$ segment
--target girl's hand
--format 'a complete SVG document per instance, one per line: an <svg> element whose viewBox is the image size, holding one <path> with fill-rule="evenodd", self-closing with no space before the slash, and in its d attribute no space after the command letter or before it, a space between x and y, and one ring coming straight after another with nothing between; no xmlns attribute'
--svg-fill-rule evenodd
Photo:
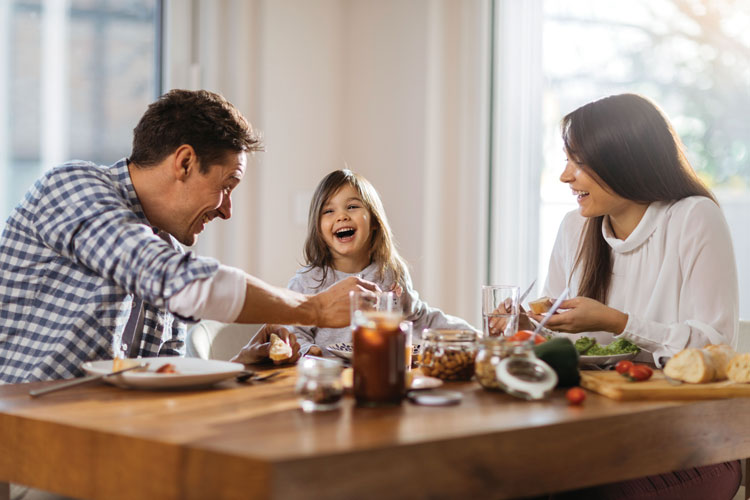
<svg viewBox="0 0 750 500"><path fill-rule="evenodd" d="M577 297L562 302L558 310L565 309L565 311L554 314L545 325L548 329L570 333L575 333L593 331L606 331L618 334L622 333L628 321L628 315L593 299L585 297ZM530 312L527 314L536 321L541 321L545 315L537 315Z"/></svg>

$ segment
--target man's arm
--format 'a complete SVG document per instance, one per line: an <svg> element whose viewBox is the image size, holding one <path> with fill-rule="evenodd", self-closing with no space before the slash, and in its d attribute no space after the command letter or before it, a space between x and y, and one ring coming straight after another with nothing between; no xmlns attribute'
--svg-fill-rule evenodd
<svg viewBox="0 0 750 500"><path fill-rule="evenodd" d="M333 328L344 327L350 323L349 291L370 291L374 293L380 291L376 284L352 276L315 295L306 295L287 289L273 286L253 276L247 275L245 300L242 309L235 322L240 323L268 323L310 325Z"/></svg>

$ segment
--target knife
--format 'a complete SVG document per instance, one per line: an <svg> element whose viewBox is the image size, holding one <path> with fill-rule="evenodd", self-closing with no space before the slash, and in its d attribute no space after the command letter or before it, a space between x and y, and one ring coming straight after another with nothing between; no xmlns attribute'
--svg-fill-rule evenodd
<svg viewBox="0 0 750 500"><path fill-rule="evenodd" d="M528 295L532 289L535 284L536 280L535 278L526 290L521 296L518 301L519 305L521 305Z"/></svg>
<svg viewBox="0 0 750 500"><path fill-rule="evenodd" d="M120 374L129 371L148 367L148 363L141 363L141 364L129 367L124 369L109 373L89 376L75 379L48 387L29 391L29 396L34 397L80 385L111 376Z"/></svg>

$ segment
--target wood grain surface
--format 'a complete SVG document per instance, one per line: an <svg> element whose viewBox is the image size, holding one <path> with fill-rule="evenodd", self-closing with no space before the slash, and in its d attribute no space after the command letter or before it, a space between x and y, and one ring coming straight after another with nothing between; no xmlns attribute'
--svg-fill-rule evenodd
<svg viewBox="0 0 750 500"><path fill-rule="evenodd" d="M271 382L246 385L231 381L203 391L128 391L102 384L31 398L27 390L49 383L0 385L0 481L16 482L78 498L102 499L309 498L458 498L486 496L500 499L537 495L750 456L750 398L704 401L617 401L591 393L582 407L569 406L561 389L545 401L527 402L484 390L475 382L445 384L463 394L462 404L452 407L423 407L407 403L395 408L357 409L349 396L339 410L308 415L299 410L294 390L295 369L289 368Z"/></svg>
<svg viewBox="0 0 750 500"><path fill-rule="evenodd" d="M651 379L639 382L633 382L614 371L583 371L581 385L587 389L617 400L683 400L718 399L740 397L750 397L750 384L740 384L727 381L699 384L682 383L681 385L672 385L665 379L661 370L655 370Z"/></svg>

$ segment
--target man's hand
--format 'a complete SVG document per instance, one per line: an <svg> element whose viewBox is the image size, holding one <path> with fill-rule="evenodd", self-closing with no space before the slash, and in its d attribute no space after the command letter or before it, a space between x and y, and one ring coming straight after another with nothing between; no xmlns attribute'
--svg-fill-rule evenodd
<svg viewBox="0 0 750 500"><path fill-rule="evenodd" d="M287 329L277 325L272 325L266 324L260 329L248 343L231 361L246 364L265 362L269 360L270 340L271 333L275 333L279 337L290 345L292 349L292 356L286 359L272 362L275 364L291 364L296 363L300 356L300 346L294 334L290 333Z"/></svg>
<svg viewBox="0 0 750 500"><path fill-rule="evenodd" d="M350 304L349 291L371 292L374 298L376 293L380 291L379 287L374 283L353 276L340 281L324 291L312 296L317 314L317 318L316 325L320 327L337 328L344 327L350 324Z"/></svg>

